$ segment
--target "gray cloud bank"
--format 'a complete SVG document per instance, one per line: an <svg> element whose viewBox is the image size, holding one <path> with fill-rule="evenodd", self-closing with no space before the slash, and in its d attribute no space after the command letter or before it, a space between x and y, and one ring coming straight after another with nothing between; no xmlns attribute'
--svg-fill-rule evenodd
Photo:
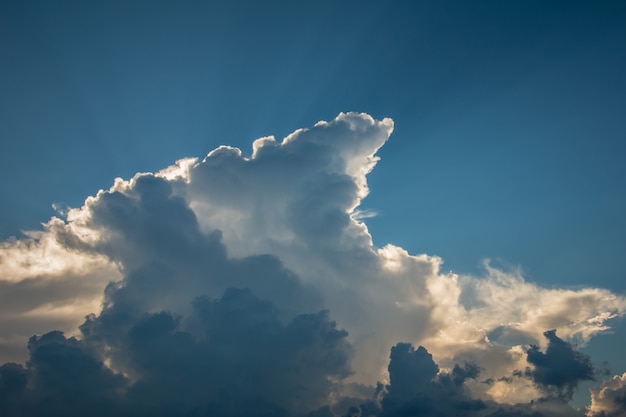
<svg viewBox="0 0 626 417"><path fill-rule="evenodd" d="M348 113L293 133L279 142L270 137L255 140L251 155L225 145L209 153L204 160L186 159L156 173L139 173L129 180L117 179L112 187L88 198L82 208L70 209L64 219L52 218L42 230L0 243L0 356L6 363L0 367L0 415L14 416L126 415L131 416L308 416L624 416L623 378L615 377L593 390L590 407L576 411L568 403L580 382L597 377L590 358L575 349L571 341L583 342L608 329L610 319L624 315L626 299L602 289L547 289L525 281L518 271L500 271L486 264L484 277L440 273L441 258L425 255L411 255L394 244L376 248L357 208L368 192L366 177L379 160L375 155L394 129L391 119L378 121L365 114Z"/></svg>

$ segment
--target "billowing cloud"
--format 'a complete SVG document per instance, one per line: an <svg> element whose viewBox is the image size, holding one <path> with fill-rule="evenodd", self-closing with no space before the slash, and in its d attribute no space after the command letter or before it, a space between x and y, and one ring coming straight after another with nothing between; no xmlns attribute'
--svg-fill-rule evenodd
<svg viewBox="0 0 626 417"><path fill-rule="evenodd" d="M472 363L456 364L450 371L441 369L426 348L419 346L416 350L410 343L399 343L391 349L388 368L389 384L378 384L375 399L359 405L350 407L346 416L360 416L365 415L387 417L412 416L432 417L436 416L493 417L500 416L535 417L546 416L561 417L584 416L584 410L577 410L567 404L567 400L562 393L578 381L586 378L559 364L550 370L550 379L545 381L537 377L533 370L528 369L525 373L515 372L512 378L501 378L507 383L511 383L514 378L530 378L543 387L550 387L549 395L527 403L503 404L495 401L473 398L467 382L480 380L481 368ZM586 363L587 358L574 350L571 345L557 338L551 332L547 332L550 342L548 355L566 352L566 363L575 356L577 364ZM484 384L490 384L494 381L480 381ZM536 347L532 347L528 353L535 352Z"/></svg>
<svg viewBox="0 0 626 417"><path fill-rule="evenodd" d="M456 364L451 373L439 373L439 368L425 348L421 346L416 350L410 344L400 343L392 348L388 370L390 382L382 399L382 415L457 415L474 414L487 408L483 401L471 399L463 392L465 379L476 378L479 374L479 368L473 364L466 364L463 368Z"/></svg>
<svg viewBox="0 0 626 417"><path fill-rule="evenodd" d="M533 345L527 352L527 361L535 367L527 372L531 379L550 395L554 395L565 400L571 399L574 390L581 381L594 379L595 374L591 360L588 356L576 351L567 343L557 336L555 331L551 330L544 333L549 342L545 354L538 347Z"/></svg>
<svg viewBox="0 0 626 417"><path fill-rule="evenodd" d="M483 277L442 274L440 257L414 254L391 244L376 248L358 207L368 192L366 177L378 161L376 153L394 130L390 118L378 121L365 114L349 113L295 132L278 142L273 136L255 140L249 155L236 148L221 145L202 160L187 158L156 173L141 173L128 180L116 179L112 187L86 199L84 206L68 210L65 219L53 218L39 231L0 244L0 311L0 351L3 361L26 362L23 366L7 363L0 371L0 405L14 414L42 413L41 405L89 388L83 400L108 404L100 410L137 415L184 410L189 415L248 413L252 415L340 415L348 412L393 415L403 409L435 415L446 407L464 408L466 415L561 415L579 380L589 377L590 367L568 342L583 343L609 328L609 320L625 314L626 298L599 288L547 289L526 281L518 271L501 271L486 264ZM91 379L79 388L53 374L63 367L76 370L76 381ZM84 412L85 403L75 400L53 406L67 406L67 414ZM578 374L568 376L561 372L571 362L581 366ZM552 387L561 395L547 399L545 387ZM529 368L527 377L515 377L515 372Z"/></svg>
<svg viewBox="0 0 626 417"><path fill-rule="evenodd" d="M62 221L55 218L44 225L44 231L27 232L25 239L13 239L0 243L0 357L4 360L20 361L26 358L25 342L35 333L44 333L52 329L62 329L70 333L74 333L86 314L99 310L104 286L111 281L115 281L121 278L119 269L112 260L105 255L95 252L76 251L63 244L56 231Z"/></svg>
<svg viewBox="0 0 626 417"><path fill-rule="evenodd" d="M626 373L620 376L615 376L603 383L601 387L591 389L591 404L589 408L589 416L594 417L622 417L626 416Z"/></svg>

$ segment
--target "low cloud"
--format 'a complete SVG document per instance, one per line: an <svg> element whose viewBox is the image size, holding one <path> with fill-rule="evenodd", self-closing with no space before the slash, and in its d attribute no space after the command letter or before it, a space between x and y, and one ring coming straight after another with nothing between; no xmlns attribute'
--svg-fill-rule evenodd
<svg viewBox="0 0 626 417"><path fill-rule="evenodd" d="M537 384L550 387L550 394L560 394L547 396L525 403L503 404L492 400L473 397L469 386L471 382L478 382L482 369L473 363L455 364L451 370L442 370L427 349L420 345L417 349L408 343L399 343L391 349L388 368L389 384L379 384L374 400L350 407L344 416L356 417L364 415L386 417L413 416L433 417L437 416L490 417L542 417L584 416L584 410L578 410L568 405L567 399L561 394L589 375L572 375L572 370L558 365L552 371L549 381L540 380L530 369L525 373L517 372L510 378L501 378L501 382L511 383L517 378L530 378ZM558 339L550 338L549 355L566 352L568 359L575 355L577 364L586 362L587 358L574 350L572 346ZM483 384L490 384L494 381L482 381ZM548 338L553 336L551 332L547 332ZM529 354L534 351L535 347L529 350Z"/></svg>
<svg viewBox="0 0 626 417"><path fill-rule="evenodd" d="M378 121L365 114L348 113L306 129L300 129L280 141L270 136L254 141L250 155L226 145L211 151L203 160L188 158L155 173L141 173L128 180L116 179L112 187L86 199L84 206L67 210L66 218L52 218L41 230L0 244L0 312L0 353L2 361L25 362L21 365L6 363L0 370L0 406L11 415L45 415L43 404L52 404L47 412L53 414L67 403L67 415L85 412L86 403L68 398L88 387L83 400L102 405L102 414L169 414L182 409L189 415L307 415L341 415L347 412L397 416L403 410L435 416L456 408L459 415L561 415L578 382L591 376L585 357L575 352L570 342L583 343L609 328L609 320L625 314L626 299L601 288L547 289L525 281L520 271L502 271L485 264L485 273L480 277L440 273L441 258L414 254L391 244L376 248L358 207L368 192L366 177L378 161L376 153L394 130L390 118ZM66 366L93 382L77 386L52 375ZM514 371L529 368L528 378L512 377ZM577 364L575 375L561 373Z"/></svg>
<svg viewBox="0 0 626 417"><path fill-rule="evenodd" d="M388 370L390 382L381 401L381 416L418 415L431 416L440 415L473 415L486 409L487 405L482 400L470 398L464 391L464 381L469 378L476 378L481 370L474 364L466 364L462 367L457 364L450 373L441 373L431 354L422 346L415 350L410 344L400 343L392 348Z"/></svg>
<svg viewBox="0 0 626 417"><path fill-rule="evenodd" d="M595 373L590 357L574 350L571 345L556 336L556 331L552 330L544 333L549 342L545 354L536 346L532 346L527 352L527 361L535 367L526 372L539 387L550 395L566 400L570 400L575 389L582 380L594 380Z"/></svg>
<svg viewBox="0 0 626 417"><path fill-rule="evenodd" d="M239 415L243 412L252 415L284 415L298 414L323 406L342 380L351 373L349 362L353 350L346 340L347 332L336 328L326 312L299 315L284 325L280 322L279 313L271 303L255 297L250 290L228 289L220 299L198 298L193 302L193 313L185 319L166 312L139 314L133 307L122 302L113 302L97 316L90 316L81 327L81 339L67 338L59 330L30 338L28 345L30 355L26 367L9 363L0 368L0 408L10 415L64 416L95 415L164 415Z"/></svg>
<svg viewBox="0 0 626 417"><path fill-rule="evenodd" d="M598 388L591 388L591 404L589 408L589 417L622 417L626 416L626 373L620 376L617 375L606 381Z"/></svg>

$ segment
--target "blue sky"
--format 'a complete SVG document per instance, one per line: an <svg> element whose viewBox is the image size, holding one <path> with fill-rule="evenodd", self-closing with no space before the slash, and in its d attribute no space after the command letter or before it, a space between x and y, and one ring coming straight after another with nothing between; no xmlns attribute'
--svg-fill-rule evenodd
<svg viewBox="0 0 626 417"><path fill-rule="evenodd" d="M623 290L623 284L626 200L619 187L624 178L625 87L624 7L614 1L591 6L585 2L482 2L464 5L453 2L379 2L302 5L275 3L271 5L186 3L182 5L111 2L87 5L70 2L30 4L3 2L2 47L2 159L4 202L0 219L0 233L5 237L36 226L50 215L52 201L76 206L97 189L109 186L112 178L157 169L183 156L201 156L223 142L248 149L251 139L270 134L281 137L298 127L333 117L341 111L365 111L377 117L393 117L397 127L393 140L379 152L386 162L371 175L372 193L364 204L382 214L368 223L378 244L394 241L416 252L438 253L454 269L474 270L484 256L522 265L535 279L582 284L601 279L612 288Z"/></svg>
<svg viewBox="0 0 626 417"><path fill-rule="evenodd" d="M319 120L332 120L341 112L366 112L376 119L393 118L395 128L388 142L376 153L382 159L367 178L370 192L359 207L378 214L365 220L376 248L392 243L414 254L424 253L443 257L442 271L480 275L485 257L506 271L519 266L527 280L547 288L601 287L623 296L626 292L626 196L624 192L626 143L626 6L618 2L454 2L166 2L1 2L0 7L0 170L1 178L0 237L21 236L19 231L37 229L55 213L51 204L80 208L85 198L111 186L115 177L130 178L137 172L156 172L183 157L202 157L221 144L236 146L249 156L253 139L273 134L278 141L298 128L313 126ZM617 324L618 334L591 339L589 348L610 359L613 373L626 372L626 365L612 347L626 338L625 326Z"/></svg>

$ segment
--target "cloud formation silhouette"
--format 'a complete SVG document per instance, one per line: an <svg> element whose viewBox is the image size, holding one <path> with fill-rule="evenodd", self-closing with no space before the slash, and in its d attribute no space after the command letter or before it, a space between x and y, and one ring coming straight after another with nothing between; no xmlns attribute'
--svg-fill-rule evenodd
<svg viewBox="0 0 626 417"><path fill-rule="evenodd" d="M250 155L226 145L211 151L203 160L185 159L156 173L139 173L129 180L116 179L112 187L86 199L84 206L68 210L65 219L53 218L39 231L0 244L1 287L0 354L3 361L26 361L25 365L4 364L0 373L0 406L11 415L81 414L89 404L104 404L97 410L103 414L162 415L342 415L348 412L364 415L534 415L575 415L567 404L579 381L594 376L589 359L575 351L570 341L584 342L607 329L611 319L625 314L626 298L602 289L547 289L525 281L518 271L501 271L486 264L484 277L440 273L442 260L436 256L412 255L394 244L376 248L357 208L368 193L366 177L379 160L375 155L394 129L391 119L375 120L366 114L348 113L306 129L299 129L279 142L270 136L255 140ZM77 373L71 379L54 374L62 369ZM27 351L19 349L34 334Z"/></svg>
<svg viewBox="0 0 626 417"><path fill-rule="evenodd" d="M549 394L567 400L571 399L574 390L580 381L594 380L594 369L589 357L574 350L571 345L556 336L556 331L552 330L544 333L549 342L545 353L540 351L538 347L533 345L527 352L527 359L530 364L534 365L534 369L527 371L533 381Z"/></svg>

